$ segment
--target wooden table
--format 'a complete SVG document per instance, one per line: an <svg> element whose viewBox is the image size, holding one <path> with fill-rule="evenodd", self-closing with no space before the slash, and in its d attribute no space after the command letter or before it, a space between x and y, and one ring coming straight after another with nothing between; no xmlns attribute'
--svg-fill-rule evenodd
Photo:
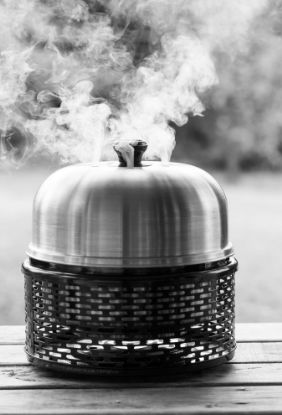
<svg viewBox="0 0 282 415"><path fill-rule="evenodd" d="M128 383L108 380L73 378L55 375L51 372L35 369L27 363L23 349L24 337L24 326L0 326L0 414L147 414L263 414L282 413L282 324L238 324L236 328L236 336L238 343L235 360L222 366L176 380L153 381Z"/></svg>

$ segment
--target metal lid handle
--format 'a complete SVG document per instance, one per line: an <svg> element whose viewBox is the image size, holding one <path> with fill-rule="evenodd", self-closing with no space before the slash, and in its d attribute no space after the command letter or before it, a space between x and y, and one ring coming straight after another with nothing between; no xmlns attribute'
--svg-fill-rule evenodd
<svg viewBox="0 0 282 415"><path fill-rule="evenodd" d="M146 142L142 140L127 142L125 143L121 142L117 142L113 147L117 154L120 163L119 166L122 167L142 167L142 157L148 146ZM132 146L133 151L127 151L130 150Z"/></svg>

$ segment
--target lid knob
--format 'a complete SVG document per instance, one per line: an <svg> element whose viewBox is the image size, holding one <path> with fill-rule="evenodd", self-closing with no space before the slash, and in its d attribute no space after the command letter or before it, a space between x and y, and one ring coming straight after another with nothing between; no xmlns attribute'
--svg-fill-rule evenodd
<svg viewBox="0 0 282 415"><path fill-rule="evenodd" d="M142 157L148 146L146 142L142 140L136 140L138 141L124 142L120 141L120 142L115 143L113 147L116 152L118 156L119 162L120 162L119 167L126 167L130 168L135 167L142 167Z"/></svg>

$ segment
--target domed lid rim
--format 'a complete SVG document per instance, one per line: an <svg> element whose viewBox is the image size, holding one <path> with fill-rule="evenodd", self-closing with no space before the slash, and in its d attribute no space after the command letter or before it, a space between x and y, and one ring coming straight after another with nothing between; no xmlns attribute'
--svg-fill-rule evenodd
<svg viewBox="0 0 282 415"><path fill-rule="evenodd" d="M93 267L118 268L123 267L128 268L167 267L197 265L222 260L228 258L234 254L233 248L231 242L224 248L219 250L194 253L188 255L151 257L109 257L80 256L74 255L64 254L57 252L44 251L30 245L26 253L31 258L42 261L65 265L82 266Z"/></svg>

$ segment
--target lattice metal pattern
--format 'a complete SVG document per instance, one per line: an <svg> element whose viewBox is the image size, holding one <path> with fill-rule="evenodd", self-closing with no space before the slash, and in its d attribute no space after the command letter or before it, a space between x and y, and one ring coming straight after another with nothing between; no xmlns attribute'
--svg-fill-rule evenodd
<svg viewBox="0 0 282 415"><path fill-rule="evenodd" d="M203 366L227 359L235 349L234 328L234 274L236 270L236 262L222 268L203 272L196 272L170 276L154 275L121 278L80 275L46 271L25 265L26 323L26 348L29 358L35 362L46 366L92 373L109 373L124 374L139 371L144 373L161 369L189 369Z"/></svg>

